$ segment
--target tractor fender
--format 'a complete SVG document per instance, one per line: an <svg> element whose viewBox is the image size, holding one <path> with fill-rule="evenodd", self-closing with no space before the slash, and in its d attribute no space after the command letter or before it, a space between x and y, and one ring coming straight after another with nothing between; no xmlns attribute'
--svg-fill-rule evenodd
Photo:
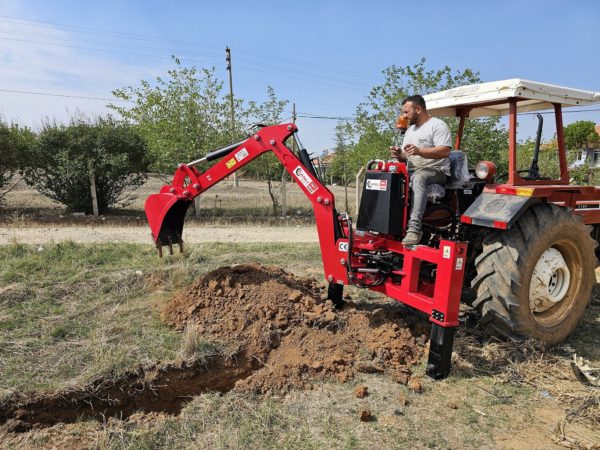
<svg viewBox="0 0 600 450"><path fill-rule="evenodd" d="M471 204L461 217L461 222L490 228L503 229L510 229L513 224L517 222L521 215L533 205L543 200L538 197L524 196L505 194L490 193L484 192Z"/></svg>

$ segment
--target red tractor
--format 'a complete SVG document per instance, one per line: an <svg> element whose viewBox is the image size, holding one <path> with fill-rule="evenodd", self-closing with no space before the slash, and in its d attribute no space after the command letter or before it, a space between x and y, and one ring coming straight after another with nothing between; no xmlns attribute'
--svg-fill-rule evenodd
<svg viewBox="0 0 600 450"><path fill-rule="evenodd" d="M367 167L358 216L354 226L348 214L336 211L334 197L316 171L306 150L302 147L295 124L260 126L247 139L210 153L201 159L179 166L171 183L147 199L145 209L156 245L162 255L162 246L182 245L182 231L186 212L194 198L265 152L272 151L313 204L329 298L338 306L343 306L343 285L352 285L379 292L427 314L432 324L427 374L435 379L447 377L462 295L480 314L480 324L491 333L513 339L533 338L552 344L563 341L575 328L591 298L597 262L595 251L600 234L600 188L570 185L562 123L562 107L600 103L600 93L570 89L518 79L460 87L425 96L429 114L460 118L455 147L450 156L452 175L446 186L433 186L423 224L425 232L420 245L408 247L401 244L410 210L410 172L405 164L394 161L371 161ZM466 118L502 114L509 116L508 173L496 175L494 162L482 161L469 171L465 154L460 148ZM533 158L528 169L517 168L517 112L554 109L560 175L558 179L546 179L537 166L542 130L541 114ZM196 168L200 162L220 160L203 173ZM294 153L286 143L293 136L300 151Z"/></svg>

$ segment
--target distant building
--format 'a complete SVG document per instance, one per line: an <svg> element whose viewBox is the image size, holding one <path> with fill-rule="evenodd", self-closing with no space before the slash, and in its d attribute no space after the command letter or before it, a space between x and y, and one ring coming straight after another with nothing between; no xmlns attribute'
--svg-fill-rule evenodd
<svg viewBox="0 0 600 450"><path fill-rule="evenodd" d="M595 169L600 167L600 148L585 148L578 151L575 161L570 165L571 168L575 168L583 166L587 162L589 167ZM600 136L600 125L596 125L595 128L596 133Z"/></svg>
<svg viewBox="0 0 600 450"><path fill-rule="evenodd" d="M582 167L587 161L589 168L600 168L600 149L582 149L577 152L577 156L573 163L569 166L572 168Z"/></svg>
<svg viewBox="0 0 600 450"><path fill-rule="evenodd" d="M332 162L335 156L335 152L328 150L324 150L318 158L318 164L321 174L326 181L329 176L330 178L329 170Z"/></svg>

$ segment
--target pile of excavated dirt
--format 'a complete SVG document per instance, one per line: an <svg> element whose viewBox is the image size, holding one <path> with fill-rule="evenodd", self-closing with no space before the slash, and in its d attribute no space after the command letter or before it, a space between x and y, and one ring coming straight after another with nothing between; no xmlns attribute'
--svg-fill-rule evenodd
<svg viewBox="0 0 600 450"><path fill-rule="evenodd" d="M88 385L53 393L37 392L16 393L0 400L0 440L3 433L21 432L62 422L68 423L87 418L103 420L107 417L126 418L137 411L177 414L184 403L193 397L208 391L226 392L232 389L261 393L271 391L284 392L293 388L307 389L316 381L334 378L343 382L352 379L357 372L389 373L399 383L418 383L417 378L411 379L410 367L420 360L424 352L428 324L404 313L387 301L383 309L372 303L354 304L350 300L342 311L335 310L331 302L322 300L323 294L314 280L297 277L282 270L255 265L241 265L215 270L200 279L188 289L174 297L162 313L163 320L180 330L187 326L205 340L225 342L226 352L213 348L198 358L173 363L144 365L118 375L100 377Z"/></svg>
<svg viewBox="0 0 600 450"><path fill-rule="evenodd" d="M280 269L256 265L238 265L216 269L201 278L188 289L174 297L162 313L162 320L180 330L193 324L202 337L242 346L245 356L255 360L255 369L249 377L236 381L235 389L248 390L258 393L310 387L311 381L332 378L344 382L353 378L357 372L387 372L398 382L406 385L411 375L410 367L419 362L423 354L429 326L385 303L385 309L371 303L355 304L349 300L342 310L335 309L314 280L295 276Z"/></svg>

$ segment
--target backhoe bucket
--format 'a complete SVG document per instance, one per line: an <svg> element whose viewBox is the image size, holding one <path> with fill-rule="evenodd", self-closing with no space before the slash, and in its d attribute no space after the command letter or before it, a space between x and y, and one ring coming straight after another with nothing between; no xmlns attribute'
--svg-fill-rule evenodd
<svg viewBox="0 0 600 450"><path fill-rule="evenodd" d="M172 248L173 244L179 244L181 252L183 250L182 231L186 213L192 200L182 199L173 194L168 193L150 194L145 203L145 210L152 234L161 257L162 255L162 246L169 246L169 254L173 254Z"/></svg>

